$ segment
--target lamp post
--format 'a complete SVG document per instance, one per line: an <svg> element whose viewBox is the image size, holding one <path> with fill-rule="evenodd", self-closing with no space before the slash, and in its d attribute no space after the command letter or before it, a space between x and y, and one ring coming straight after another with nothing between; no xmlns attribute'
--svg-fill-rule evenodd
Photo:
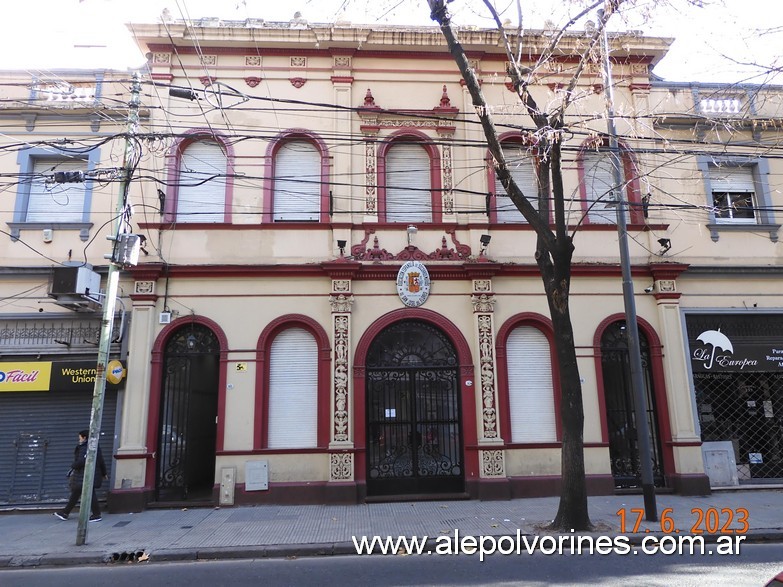
<svg viewBox="0 0 783 587"><path fill-rule="evenodd" d="M645 384L643 376L636 310L628 246L626 213L627 205L624 195L624 181L621 173L622 165L614 120L613 89L607 30L605 24L602 33L603 73L607 107L607 121L610 151L613 165L613 178L617 217L617 223L622 275L622 285L625 310L631 380L631 385L634 398L634 410L646 520L657 521L657 514L653 476L649 429L647 419L646 396ZM599 18L603 22L604 10L598 10Z"/></svg>

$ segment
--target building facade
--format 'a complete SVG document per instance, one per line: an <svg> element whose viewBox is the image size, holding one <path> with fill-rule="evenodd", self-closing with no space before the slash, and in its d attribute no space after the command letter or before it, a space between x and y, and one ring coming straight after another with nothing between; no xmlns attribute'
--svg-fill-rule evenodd
<svg viewBox="0 0 783 587"><path fill-rule="evenodd" d="M499 186L470 97L438 29L206 20L133 25L148 60L130 191L133 231L146 237L139 264L122 273L121 298L129 316L115 353L127 371L116 397L111 508L139 510L153 503L323 503L441 496L492 499L558 494L560 483L559 373L548 306L534 256L536 235ZM613 67L628 227L655 481L660 490L699 494L721 485L783 480L781 354L778 223L781 181L774 157L780 92L767 88L737 90L665 83L650 74L671 41L628 34L613 38ZM585 409L585 456L588 490L595 495L639 487L640 468L629 369L615 203L605 197L615 186L607 163L605 98L600 64L589 63L567 116L564 173L575 247L570 302ZM110 218L118 185L97 180L88 184L109 196L86 207L87 228L35 220L19 187L13 214L6 211L8 259L2 286L9 303L1 317L6 323L50 319L26 310L41 293L53 262L40 259L41 247L56 262L89 261L99 275L105 268L96 227ZM535 159L531 154L528 124L508 81L496 30L460 31L522 191L535 194ZM573 71L581 40L565 36L563 56L545 63L532 90L540 104L558 100ZM81 158L101 169L114 167L125 140L118 114L107 142ZM3 157L3 171L47 175L30 146ZM5 388L0 400L29 404L33 394ZM529 35L531 61L547 43L544 33ZM102 133L85 120L78 121L86 137ZM22 96L21 118L38 106ZM73 132L52 125L47 140ZM98 313L69 311L99 321Z"/></svg>

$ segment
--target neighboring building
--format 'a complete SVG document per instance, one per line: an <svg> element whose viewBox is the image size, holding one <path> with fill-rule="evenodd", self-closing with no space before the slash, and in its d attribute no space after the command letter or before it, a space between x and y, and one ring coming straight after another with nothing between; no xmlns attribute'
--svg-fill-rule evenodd
<svg viewBox="0 0 783 587"><path fill-rule="evenodd" d="M149 58L131 193L135 231L147 237L141 263L122 274L121 296L129 318L115 350L128 372L104 415L104 434L116 436L110 507L139 510L150 504L300 502L463 496L486 499L558 494L560 479L559 378L548 308L534 258L535 235L496 182L469 95L438 28L205 20L132 26ZM711 484L783 481L783 358L783 323L778 239L781 164L768 154L777 147L781 91L667 84L649 75L671 40L627 34L613 39L616 112L629 209L628 224L656 483L662 489L693 494L709 492ZM576 244L570 302L585 405L585 459L590 493L605 494L640 484L614 206L604 198L613 183L603 144L605 100L600 66L590 64L568 118L565 177ZM66 226L58 218L27 216L34 188L17 187L15 209L2 211L8 227L3 259L0 368L7 360L6 339L66 318L61 312L35 314L54 261L88 262L104 273L102 226L112 215L118 184L94 181L67 187L95 192ZM4 119L14 121L20 149L0 148L2 174L51 173L37 166L35 141L79 136L98 148L79 153L89 169L117 168L122 157L127 80L97 102L120 108L107 118L93 107L42 128L23 124L41 108L24 94ZM518 164L514 176L528 194L535 187L534 164L525 140L526 119L508 87L496 30L462 30L461 38L496 116L501 139ZM550 64L533 91L542 104L555 98L569 75L581 37L565 36L565 56ZM29 338L11 360L51 360L56 351L82 356L76 347ZM0 401L27 409L35 394L4 389ZM44 421L10 428L17 436L53 427ZM530 53L535 56L548 38L531 33ZM100 314L70 312L98 328ZM11 490L6 502L25 502Z"/></svg>

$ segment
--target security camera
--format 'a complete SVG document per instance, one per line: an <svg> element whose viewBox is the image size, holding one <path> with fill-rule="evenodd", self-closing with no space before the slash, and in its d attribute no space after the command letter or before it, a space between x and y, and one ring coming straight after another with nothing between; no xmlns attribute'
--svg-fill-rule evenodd
<svg viewBox="0 0 783 587"><path fill-rule="evenodd" d="M644 289L645 294L646 293L652 293L654 289L654 285L651 285Z"/></svg>

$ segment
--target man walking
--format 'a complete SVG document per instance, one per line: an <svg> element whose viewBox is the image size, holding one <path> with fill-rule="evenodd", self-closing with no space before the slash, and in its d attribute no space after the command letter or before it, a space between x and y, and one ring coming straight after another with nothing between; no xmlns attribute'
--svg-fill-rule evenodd
<svg viewBox="0 0 783 587"><path fill-rule="evenodd" d="M52 514L61 520L67 520L71 511L81 497L88 446L89 430L84 430L79 433L79 441L74 450L74 458L69 475L70 496L65 508ZM95 490L101 486L103 480L108 478L106 466L99 446L97 450L96 469L93 485L90 522L96 522L102 519L97 495Z"/></svg>

